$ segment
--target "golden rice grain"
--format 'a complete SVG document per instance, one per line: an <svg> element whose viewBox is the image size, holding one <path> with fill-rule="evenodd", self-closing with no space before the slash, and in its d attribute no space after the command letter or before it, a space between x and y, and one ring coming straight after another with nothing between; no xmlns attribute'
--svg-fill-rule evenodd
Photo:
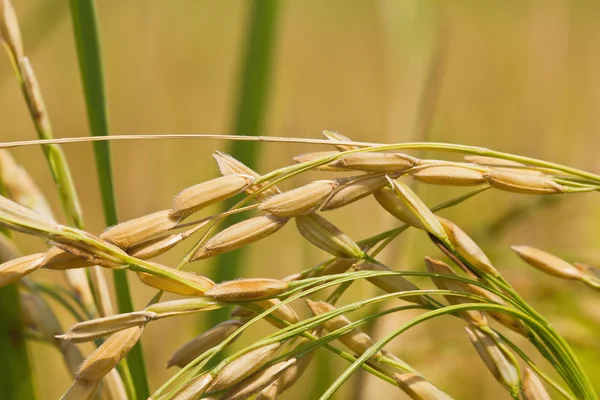
<svg viewBox="0 0 600 400"><path fill-rule="evenodd" d="M77 373L77 379L92 381L99 380L115 367L137 342L142 334L143 327L137 326L113 334L84 361Z"/></svg>
<svg viewBox="0 0 600 400"><path fill-rule="evenodd" d="M275 296L286 291L290 283L279 280L264 278L251 278L249 279L240 279L217 284L205 292L205 295L220 301L236 302L241 301L252 301Z"/></svg>
<svg viewBox="0 0 600 400"><path fill-rule="evenodd" d="M357 328L353 328L348 332L336 338L356 354L362 354L375 344L373 341L368 335ZM345 327L351 324L351 321L343 315L340 315L324 321L322 325L329 333ZM307 299L307 304L315 316L334 311L336 308L330 304L322 301L312 301ZM376 359L382 356L382 353L379 351L372 357Z"/></svg>
<svg viewBox="0 0 600 400"><path fill-rule="evenodd" d="M471 293L467 284L457 280L432 277L431 279L433 282L439 289L465 293ZM441 261L426 257L425 262L428 270L433 273L442 275L457 276L455 272L448 265ZM487 320L483 312L475 310L468 310L459 313L460 316L468 322L476 326L482 326L487 325ZM453 305L471 303L475 301L469 298L458 296L445 296L446 300Z"/></svg>
<svg viewBox="0 0 600 400"><path fill-rule="evenodd" d="M530 368L525 368L523 376L523 386L521 394L523 400L551 400L551 398L540 379Z"/></svg>
<svg viewBox="0 0 600 400"><path fill-rule="evenodd" d="M296 360L297 359L293 358L286 361L281 361L255 373L232 388L221 397L221 400L243 400L248 398L257 393L264 388L268 386L276 380L291 366L295 364Z"/></svg>
<svg viewBox="0 0 600 400"><path fill-rule="evenodd" d="M457 165L431 165L416 170L410 173L413 178L419 181L426 183L439 185L462 186L469 186L478 185L486 182L483 171L468 167Z"/></svg>
<svg viewBox="0 0 600 400"><path fill-rule="evenodd" d="M340 185L327 200L321 208L321 211L328 211L340 208L350 204L370 195L376 192L389 184L384 174L368 174L363 176L347 178L340 180L339 179Z"/></svg>
<svg viewBox="0 0 600 400"><path fill-rule="evenodd" d="M248 175L256 179L260 178L260 175L253 170L231 156L225 153L217 151L212 154L218 165L220 171L223 175L240 174ZM270 186L255 197L259 201L264 201L270 197L280 193L280 190L275 186ZM248 194L252 194L265 187L270 183L264 181L263 183L247 187L244 192Z"/></svg>
<svg viewBox="0 0 600 400"><path fill-rule="evenodd" d="M168 368L174 365L182 368L206 351L220 344L245 323L238 320L228 320L217 325L192 339L176 350L167 363Z"/></svg>
<svg viewBox="0 0 600 400"><path fill-rule="evenodd" d="M408 372L401 373L396 373L392 376L399 386L412 400L454 400L450 396L443 392L432 383L416 373Z"/></svg>
<svg viewBox="0 0 600 400"><path fill-rule="evenodd" d="M544 176L538 176L515 171L497 169L485 173L484 176L492 186L498 189L515 193L530 194L560 194L565 192L564 187L558 184L548 177Z"/></svg>
<svg viewBox="0 0 600 400"><path fill-rule="evenodd" d="M169 216L177 218L185 218L190 215L209 205L214 204L229 198L239 193L250 185L254 181L254 177L249 175L237 174L233 174L223 176L188 187L175 196Z"/></svg>
<svg viewBox="0 0 600 400"><path fill-rule="evenodd" d="M180 219L179 217L170 217L171 210L163 210L133 219L122 222L110 228L100 235L101 238L120 247L125 249L145 241L158 234L163 233L176 226Z"/></svg>
<svg viewBox="0 0 600 400"><path fill-rule="evenodd" d="M511 246L511 249L516 252L516 254L526 262L541 271L554 276L565 279L578 280L582 279L582 272L573 265L551 254L535 248L527 246Z"/></svg>
<svg viewBox="0 0 600 400"><path fill-rule="evenodd" d="M400 172L413 167L419 163L419 159L400 153L386 153L366 152L364 153L356 153L350 154L330 163L331 167L352 170L357 170L376 173L383 173Z"/></svg>
<svg viewBox="0 0 600 400"><path fill-rule="evenodd" d="M264 238L274 233L283 227L288 220L269 215L265 215L252 218L233 225L218 233L210 239L196 251L191 260L193 261L207 258L230 251L231 251Z"/></svg>
<svg viewBox="0 0 600 400"><path fill-rule="evenodd" d="M346 258L362 258L364 253L357 244L340 230L324 218L317 214L312 214L301 216L295 218L297 228L303 237L313 244L322 249L337 257Z"/></svg>
<svg viewBox="0 0 600 400"><path fill-rule="evenodd" d="M419 290L419 288L402 276L398 275L388 275L384 276L379 276L367 278L368 281L388 293L411 291ZM353 265L354 268L359 271L392 271L384 265L370 262L361 262ZM419 304L428 304L428 301L424 297L417 295L405 296L401 297L402 300Z"/></svg>
<svg viewBox="0 0 600 400"><path fill-rule="evenodd" d="M224 390L233 386L240 382L260 369L263 365L267 363L281 345L280 343L275 343L266 345L250 351L235 359L223 367L213 380L208 389L209 392Z"/></svg>
<svg viewBox="0 0 600 400"><path fill-rule="evenodd" d="M510 355L499 345L500 339L490 333L484 332L479 329L466 327L466 330L472 343L477 351L480 357L499 383L501 383L514 397L519 393L521 381L518 366Z"/></svg>
<svg viewBox="0 0 600 400"><path fill-rule="evenodd" d="M272 197L267 200L260 205L260 209L278 217L291 217L308 214L316 210L327 198L338 185L337 181L327 180L316 181L303 186L280 194Z"/></svg>
<svg viewBox="0 0 600 400"><path fill-rule="evenodd" d="M45 254L43 253L36 253L11 260L0 264L0 287L5 286L20 279L41 267Z"/></svg>

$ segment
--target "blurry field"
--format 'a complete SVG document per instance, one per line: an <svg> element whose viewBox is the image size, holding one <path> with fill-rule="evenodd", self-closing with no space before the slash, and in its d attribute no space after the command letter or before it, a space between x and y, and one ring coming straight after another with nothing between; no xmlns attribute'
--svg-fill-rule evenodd
<svg viewBox="0 0 600 400"><path fill-rule="evenodd" d="M432 2L408 1L282 1L278 23L275 59L264 135L318 138L322 129L336 130L358 141L387 142L431 140L476 145L558 162L598 173L600 169L600 2L555 0L486 2L474 1ZM246 1L184 1L100 0L98 4L106 70L110 122L112 134L157 133L230 133L248 12ZM600 198L597 193L570 196L542 206L534 198L497 192L489 192L446 213L481 243L497 266L533 306L539 308L571 342L592 379L600 374L600 299L578 285L549 278L523 264L507 247L512 244L527 244L600 266ZM114 168L120 220L167 208L173 195L183 188L218 175L210 153L228 148L225 141L153 141L113 143ZM57 137L84 136L88 133L67 1L15 0L26 48L41 85ZM508 399L477 357L459 322L447 318L422 325L393 342L390 348L457 399ZM291 224L277 234L251 247L246 254L245 276L281 277L319 263L327 254L307 246ZM142 337L152 390L173 374L164 367L171 352L201 329L202 315L150 324ZM35 139L34 129L6 57L0 57L0 141ZM104 228L91 148L87 143L65 146L82 201L88 230L97 234ZM356 240L394 226L394 222L369 199L330 214L331 220ZM57 399L71 382L58 352L44 345L30 345L41 399ZM383 253L390 268L422 270L422 257L439 253L423 236L409 232ZM59 213L58 198L39 147L13 150L17 160L26 166ZM322 147L287 144L261 144L259 172L265 172L289 163L294 155ZM404 398L399 390L367 378L356 391L351 379L337 398ZM463 191L422 186L417 190L431 206ZM304 398L319 377L315 363L297 387L282 398ZM527 215L490 232L489 226L517 206L532 205ZM142 307L154 292L132 280L136 306ZM376 326L374 336L379 337L408 318L388 317ZM318 369L340 371L348 365L331 357L319 357ZM42 250L45 243L31 239L20 241L23 252ZM361 285L341 302L375 293L369 285ZM210 275L210 260L192 264L192 269ZM288 188L322 175L314 173L290 181ZM172 266L184 247L159 260ZM57 275L38 273L38 277L57 280ZM255 337L271 331L265 323Z"/></svg>

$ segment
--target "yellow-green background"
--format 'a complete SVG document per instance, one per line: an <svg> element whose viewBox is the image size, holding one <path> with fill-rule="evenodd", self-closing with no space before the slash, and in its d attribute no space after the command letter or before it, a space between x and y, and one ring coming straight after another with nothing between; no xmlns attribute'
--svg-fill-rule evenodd
<svg viewBox="0 0 600 400"><path fill-rule="evenodd" d="M554 161L600 173L600 3L596 1L539 0L535 1L309 1L281 1L264 135L319 138L321 129L336 130L356 140L378 142L427 140L471 144ZM105 66L111 133L231 133L250 2L240 1L160 0L99 0L98 5ZM486 227L513 207L536 202L534 198L500 192L488 192L454 210L445 213L479 241L499 268L533 305L543 311L574 346L599 391L600 357L600 297L581 285L549 278L523 264L507 247L512 244L530 244L576 260L600 265L598 193L562 197L550 206L534 205L528 215L491 236L483 234ZM118 142L113 145L114 172L120 219L129 219L168 207L172 196L186 186L218 176L211 154L215 150L227 150L227 142L166 140L143 142ZM88 131L67 1L14 0L22 28L25 46L39 81L57 137L86 136ZM388 347L457 399L508 399L481 363L467 339L460 321L447 317L407 332ZM244 277L281 277L316 264L327 255L308 246L291 225L253 246L246 252ZM151 323L144 332L143 342L151 387L155 389L173 373L164 367L171 352L201 329L202 315ZM35 132L7 58L0 56L0 141L35 139ZM91 147L88 143L64 146L81 198L88 230L98 234L104 227ZM372 200L368 199L326 216L357 240L396 225ZM35 342L30 348L41 399L57 399L71 383L57 351ZM422 256L439 254L421 233L411 232L400 238L383 257L391 268L422 269ZM60 206L40 148L30 147L12 151L41 187L58 215ZM300 383L281 398L318 398L310 389L323 371L331 370L330 381L349 364L323 353ZM289 164L293 155L323 147L290 144L261 144L259 173ZM372 379L347 382L337 398L404 398L399 389ZM424 186L417 188L430 206L464 191ZM377 338L409 318L407 314L385 318L372 335ZM154 293L131 278L137 308L142 307ZM358 283L342 302L377 293L369 285ZM24 252L41 251L45 243L26 238L18 240ZM290 188L326 174L316 173L295 178L282 188ZM238 347L271 330L266 324L237 343ZM183 253L183 247L159 260L172 266ZM210 261L192 264L192 270L210 275ZM36 273L38 279L62 280L59 274ZM294 306L306 316L302 303Z"/></svg>

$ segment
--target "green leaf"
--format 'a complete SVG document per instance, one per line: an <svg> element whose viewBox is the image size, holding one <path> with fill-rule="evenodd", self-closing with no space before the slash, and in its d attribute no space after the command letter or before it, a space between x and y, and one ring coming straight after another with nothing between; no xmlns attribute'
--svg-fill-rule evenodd
<svg viewBox="0 0 600 400"><path fill-rule="evenodd" d="M85 97L90 130L93 136L105 136L109 135L105 89L98 28L95 5L94 0L71 0L70 5L79 63ZM93 142L97 172L101 193L106 226L114 225L118 222L113 184L110 150L108 142ZM127 357L127 363L130 367L137 398L147 398L149 394L145 365L141 346L139 342L131 351ZM119 312L123 313L134 311L126 275L124 271L114 271L114 280Z"/></svg>

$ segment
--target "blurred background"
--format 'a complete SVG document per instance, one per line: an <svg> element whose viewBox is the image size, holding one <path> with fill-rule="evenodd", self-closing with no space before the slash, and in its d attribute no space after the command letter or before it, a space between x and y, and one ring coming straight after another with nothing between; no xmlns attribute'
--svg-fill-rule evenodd
<svg viewBox="0 0 600 400"><path fill-rule="evenodd" d="M600 40L600 2L555 0L485 2L475 1L427 2L412 0L352 1L279 1L269 20L268 53L261 53L268 68L258 81L246 74L252 22L261 26L255 2L183 0L174 1L97 1L112 134L231 133L317 138L324 129L335 130L356 140L375 142L435 141L476 145L565 164L600 174ZM550 278L526 266L509 249L509 245L528 244L577 261L600 266L600 209L597 192L548 199L490 191L444 213L472 236L525 298L546 315L574 347L591 378L600 374L600 301L598 295L577 284ZM125 220L169 207L172 196L185 187L219 175L211 154L214 150L233 151L227 141L163 140L112 143L119 218ZM71 137L89 135L67 1L15 0L27 54L37 75L56 136ZM462 322L446 317L416 327L387 346L456 399L509 399L482 364L464 333ZM317 264L328 256L305 243L292 224L239 254L241 265L236 276L280 278ZM173 350L209 325L210 316L201 314L149 324L142 339L151 389L156 389L175 372L164 367ZM8 59L2 54L0 61L0 140L4 142L37 138ZM99 234L104 228L92 150L89 144L64 145L81 199L88 231ZM326 215L356 241L397 225L371 198ZM59 398L72 382L58 352L47 345L32 342L29 347L41 399ZM390 268L423 270L423 256L441 256L422 233L407 231L381 255ZM300 382L281 398L317 398L349 364L322 351ZM326 149L322 146L262 142L255 150L255 168L262 173L290 164L295 154ZM60 209L55 189L39 147L13 149L12 155L27 168L59 215ZM347 382L336 397L340 399L407 398L396 388L360 373ZM434 205L465 191L422 185L416 188L427 204ZM414 315L403 314L385 317L371 329L377 339ZM255 123L240 122L240 106L260 93ZM360 283L341 298L341 304L379 293L366 283ZM189 269L215 278L228 263L194 262ZM131 278L136 308L142 308L155 292ZM329 174L321 172L302 175L280 186L285 190ZM23 252L43 251L46 245L37 239L17 238ZM237 342L236 349L273 330L265 323ZM157 260L173 266L192 243L187 243ZM412 152L415 156L459 160L455 154ZM62 275L39 271L35 278L62 281ZM308 315L301 302L294 307ZM64 327L74 322L64 315ZM237 146L242 159L247 149Z"/></svg>

